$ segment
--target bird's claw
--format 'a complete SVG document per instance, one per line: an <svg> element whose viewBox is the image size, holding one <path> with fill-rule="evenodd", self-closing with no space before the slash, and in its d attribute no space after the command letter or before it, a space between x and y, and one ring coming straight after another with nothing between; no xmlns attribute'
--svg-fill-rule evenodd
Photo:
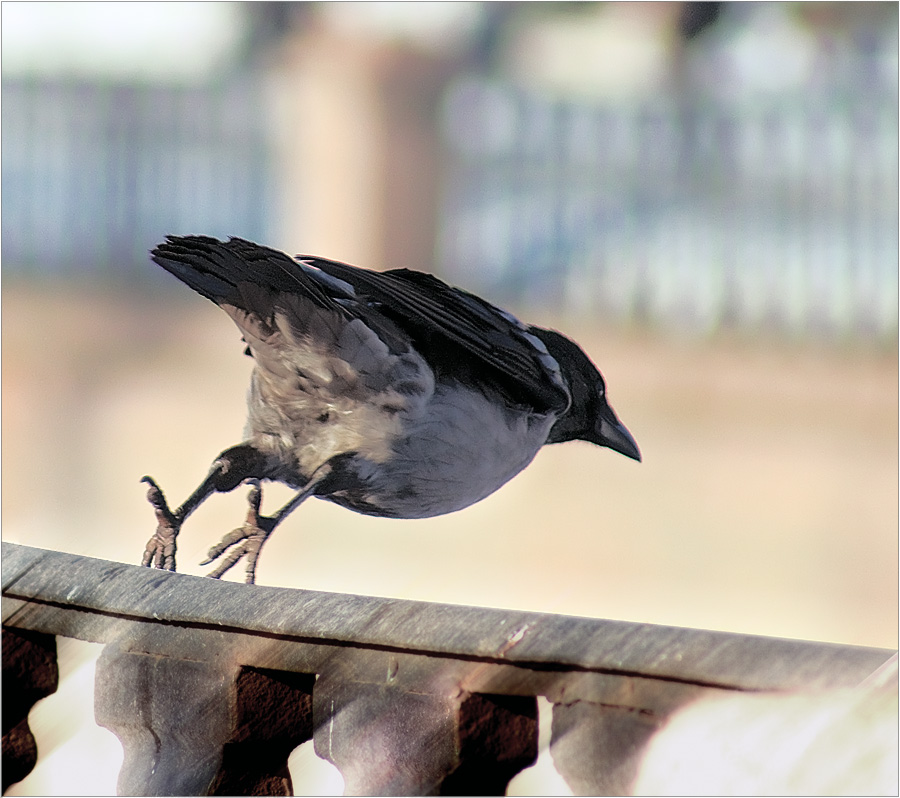
<svg viewBox="0 0 900 798"><path fill-rule="evenodd" d="M220 557L227 549L232 548L228 555L208 576L216 579L220 578L239 561L246 556L246 583L255 584L255 572L260 550L267 536L261 529L245 525L233 531L224 537L220 543L210 549L206 559L200 565L206 565L210 564Z"/></svg>
<svg viewBox="0 0 900 798"><path fill-rule="evenodd" d="M256 566L261 549L274 527L274 519L260 515L261 489L258 481L253 480L248 498L249 508L245 524L225 535L220 542L211 548L201 565L209 565L231 549L226 558L207 576L219 579L238 562L246 556L246 584L254 584Z"/></svg>
<svg viewBox="0 0 900 798"><path fill-rule="evenodd" d="M163 493L155 481L150 476L144 476L141 481L150 485L147 494L147 499L153 507L157 518L157 529L146 545L141 564L145 567L152 567L172 571L176 570L175 554L176 550L176 538L181 525L169 508Z"/></svg>

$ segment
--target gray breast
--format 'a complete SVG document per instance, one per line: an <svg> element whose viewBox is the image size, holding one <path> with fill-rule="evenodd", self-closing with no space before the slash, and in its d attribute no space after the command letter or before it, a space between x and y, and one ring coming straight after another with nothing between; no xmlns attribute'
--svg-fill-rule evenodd
<svg viewBox="0 0 900 798"><path fill-rule="evenodd" d="M543 444L555 419L553 415L538 415L508 408L490 401L479 391L464 388L457 384L439 384L421 416L411 421L404 434L396 439L389 459L376 465L357 457L356 465L364 490L359 495L363 500L358 507L346 497L334 497L339 501L360 511L406 518L424 518L456 511L477 502L494 492L529 464Z"/></svg>
<svg viewBox="0 0 900 798"><path fill-rule="evenodd" d="M371 462L380 463L392 458L394 443L404 434L409 418L420 418L435 388L432 370L412 348L403 353L392 353L379 337L358 319L339 326L331 341L325 334L299 336L287 327L267 342L266 358L258 358L251 380L245 439L280 462L282 467L273 477L291 483L307 478L332 457L355 451Z"/></svg>

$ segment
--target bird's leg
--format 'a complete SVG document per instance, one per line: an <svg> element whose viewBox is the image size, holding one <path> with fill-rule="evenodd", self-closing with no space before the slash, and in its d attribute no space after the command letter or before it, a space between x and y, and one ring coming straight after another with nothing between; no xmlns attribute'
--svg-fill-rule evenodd
<svg viewBox="0 0 900 798"><path fill-rule="evenodd" d="M323 473L317 474L289 501L272 516L264 516L260 514L260 508L262 492L259 480L250 480L251 488L248 497L248 511L245 524L224 536L222 540L210 549L206 560L200 565L208 565L231 549L227 556L208 576L218 579L246 555L246 583L254 585L256 566L262 546L271 535L275 528L300 504L314 492L316 487L326 475L328 469Z"/></svg>
<svg viewBox="0 0 900 798"><path fill-rule="evenodd" d="M251 486L248 496L248 510L245 524L225 535L220 542L211 548L201 566L210 564L228 550L232 549L228 556L208 575L213 578L220 578L246 554L247 560L247 583L253 583L255 579L255 566L262 546L274 527L271 523L272 519L260 515L262 492L260 482L255 480L248 480ZM240 543L239 547L234 545Z"/></svg>
<svg viewBox="0 0 900 798"><path fill-rule="evenodd" d="M181 525L170 510L162 491L154 480L150 476L145 476L140 480L150 486L147 493L147 499L153 507L157 518L157 527L152 537L147 543L142 559L142 566L175 571L176 537Z"/></svg>
<svg viewBox="0 0 900 798"><path fill-rule="evenodd" d="M162 490L150 476L144 476L141 481L149 485L147 497L155 512L157 520L157 528L146 546L142 560L143 566L175 571L176 538L185 519L207 498L214 492L228 492L248 478L262 476L263 457L257 450L245 443L224 451L214 461L206 478L174 513L170 510Z"/></svg>

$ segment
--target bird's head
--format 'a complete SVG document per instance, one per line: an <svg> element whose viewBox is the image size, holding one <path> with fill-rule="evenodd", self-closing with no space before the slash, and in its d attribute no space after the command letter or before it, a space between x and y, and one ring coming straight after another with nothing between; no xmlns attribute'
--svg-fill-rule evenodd
<svg viewBox="0 0 900 798"><path fill-rule="evenodd" d="M548 437L547 443L556 443L579 439L610 448L630 458L641 461L641 453L635 440L626 427L620 422L608 401L603 377L581 348L571 340L555 331L532 327L530 331L542 340L550 353L558 361L563 376L569 387L572 401L568 411L559 418L553 426Z"/></svg>

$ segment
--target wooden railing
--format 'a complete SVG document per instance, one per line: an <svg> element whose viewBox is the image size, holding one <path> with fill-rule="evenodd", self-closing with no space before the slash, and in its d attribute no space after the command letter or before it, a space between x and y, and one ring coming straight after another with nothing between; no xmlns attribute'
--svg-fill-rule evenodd
<svg viewBox="0 0 900 798"><path fill-rule="evenodd" d="M95 720L118 735L126 752L118 784L120 795L291 794L287 758L294 748L312 738L316 753L340 769L347 794L503 794L512 776L536 761L538 732L537 696L552 702L551 753L555 767L575 793L624 793L630 789L646 744L673 711L702 696L856 686L891 658L891 651L611 621L228 583L4 543L2 551L4 786L22 779L34 766L36 751L26 720L32 704L57 689L55 635L106 644L96 668Z"/></svg>

